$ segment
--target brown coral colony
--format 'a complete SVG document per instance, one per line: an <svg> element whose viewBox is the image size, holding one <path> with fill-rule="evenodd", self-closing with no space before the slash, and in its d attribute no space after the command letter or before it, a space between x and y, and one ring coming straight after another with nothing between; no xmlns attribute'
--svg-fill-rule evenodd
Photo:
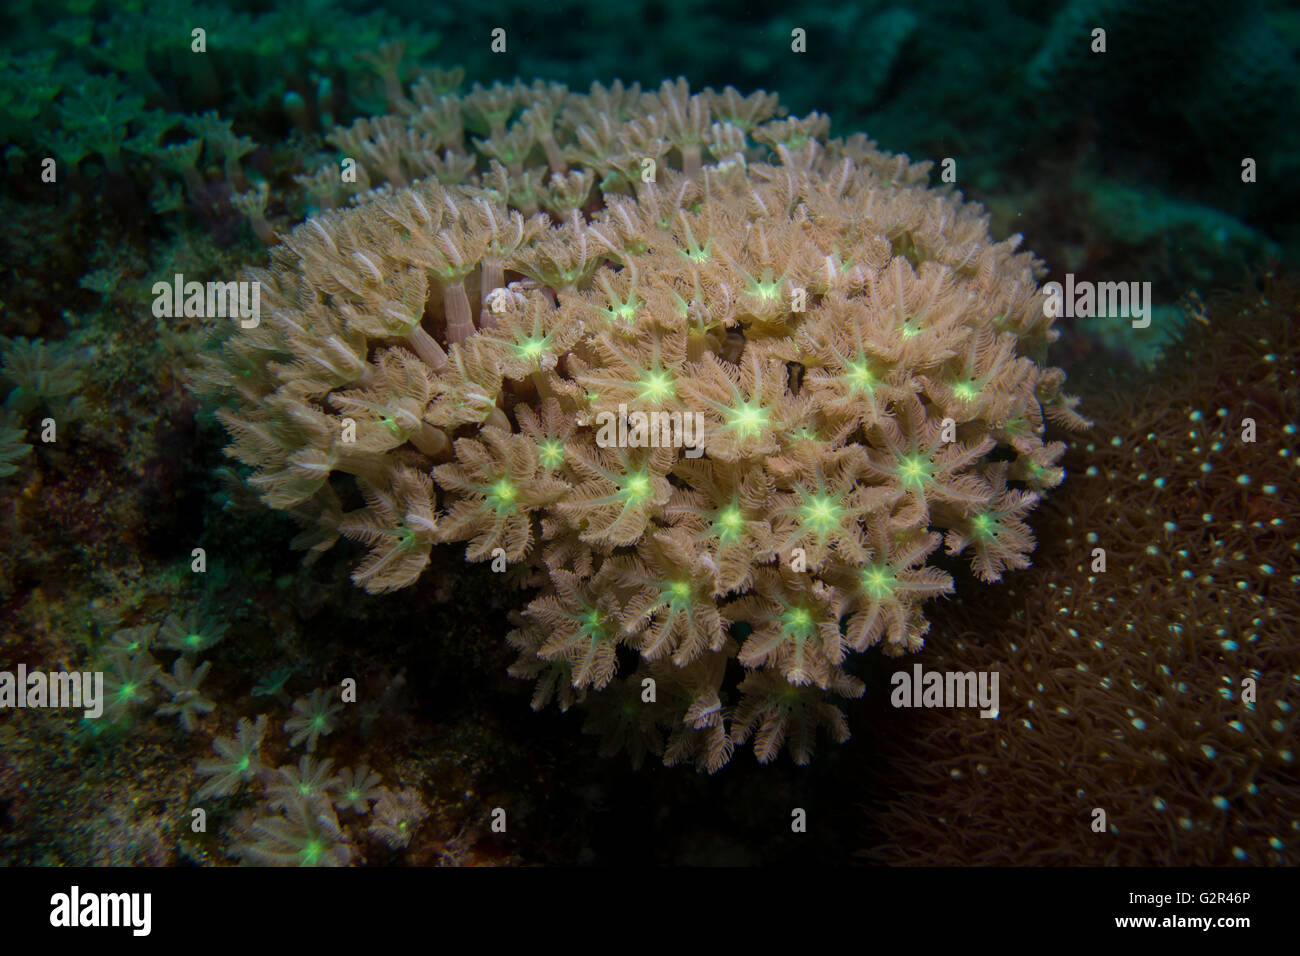
<svg viewBox="0 0 1300 956"><path fill-rule="evenodd" d="M333 138L357 169L355 184L327 169L309 178L322 209L273 247L270 265L246 276L263 284L258 326L235 329L197 377L233 438L228 453L250 468L249 483L269 506L291 512L306 528L296 544L320 552L343 534L367 546L353 579L371 593L414 586L434 546L465 541L468 560L535 568L540 589L508 637L520 656L511 673L536 680L535 707L601 695L604 730L628 749L715 771L748 739L764 762L783 748L805 763L818 730L844 740L848 727L835 699L863 693L845 661L879 643L891 655L918 649L928 628L921 605L953 587L948 573L928 563L943 544L988 582L1026 563L1034 541L1023 520L1042 492L1062 481L1060 442L1044 443L1045 418L1071 428L1084 425L1045 354L1055 335L1036 284L1043 267L1012 239L993 243L983 209L927 182L928 165L880 151L863 135L831 140L826 117L784 118L773 95L689 90L682 79L649 93L615 84L578 95L542 82L447 93L456 80L440 74L417 82L392 115L360 121ZM366 506L344 513L339 493L353 479Z"/></svg>

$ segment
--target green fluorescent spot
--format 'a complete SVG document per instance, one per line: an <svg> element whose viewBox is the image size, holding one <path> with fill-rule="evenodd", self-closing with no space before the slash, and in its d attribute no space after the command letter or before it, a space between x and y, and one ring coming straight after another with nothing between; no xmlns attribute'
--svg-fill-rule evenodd
<svg viewBox="0 0 1300 956"><path fill-rule="evenodd" d="M980 514L972 519L972 527L974 534L978 537L992 537L996 528L996 521L991 515L985 514Z"/></svg>
<svg viewBox="0 0 1300 956"><path fill-rule="evenodd" d="M863 587L873 599L880 600L888 597L893 593L897 580L887 565L876 565L865 568L861 574L861 582Z"/></svg>
<svg viewBox="0 0 1300 956"><path fill-rule="evenodd" d="M978 396L980 390L972 383L964 382L956 385L953 389L954 395L960 400L964 402L969 402Z"/></svg>
<svg viewBox="0 0 1300 956"><path fill-rule="evenodd" d="M632 501L637 502L648 498L651 493L651 483L644 472L637 472L627 476L621 492Z"/></svg>
<svg viewBox="0 0 1300 956"><path fill-rule="evenodd" d="M648 372L640 381L640 399L658 401L675 396L675 390L674 377L669 373L664 371Z"/></svg>
<svg viewBox="0 0 1300 956"><path fill-rule="evenodd" d="M877 380L869 365L866 361L848 364L844 376L854 390L870 395L874 390Z"/></svg>
<svg viewBox="0 0 1300 956"><path fill-rule="evenodd" d="M604 638L605 627L600 612L597 608L589 608L576 618L583 634L593 639L599 640Z"/></svg>
<svg viewBox="0 0 1300 956"><path fill-rule="evenodd" d="M552 336L546 336L529 338L512 347L519 357L533 361L537 360L546 353Z"/></svg>
<svg viewBox="0 0 1300 956"><path fill-rule="evenodd" d="M915 456L903 456L900 461L898 472L905 485L919 489L931 476L930 463L925 457L917 455Z"/></svg>
<svg viewBox="0 0 1300 956"><path fill-rule="evenodd" d="M750 294L764 301L773 301L778 299L780 295L781 280L772 280L770 267L764 271L762 280L752 281L749 290Z"/></svg>
<svg viewBox="0 0 1300 956"><path fill-rule="evenodd" d="M630 325L634 320L641 303L637 295L633 291L624 302L615 297L611 296L611 307L602 311L611 319L619 321L626 325Z"/></svg>
<svg viewBox="0 0 1300 956"><path fill-rule="evenodd" d="M827 495L806 497L804 504L800 510L804 523L820 534L824 534L839 525L844 512L843 508L839 506L837 499Z"/></svg>
<svg viewBox="0 0 1300 956"><path fill-rule="evenodd" d="M728 420L727 427L735 428L742 437L753 437L759 435L768 424L768 414L759 401L741 403L737 408L728 410Z"/></svg>
<svg viewBox="0 0 1300 956"><path fill-rule="evenodd" d="M745 518L739 507L732 505L720 511L715 520L718 536L723 543L731 543L738 540L745 526Z"/></svg>
<svg viewBox="0 0 1300 956"><path fill-rule="evenodd" d="M791 608L784 614L782 619L786 631L792 635L802 639L811 635L814 630L814 622L812 614L806 608Z"/></svg>
<svg viewBox="0 0 1300 956"><path fill-rule="evenodd" d="M553 469L559 467L564 461L564 451L563 444L559 439L547 438L539 441L539 459L545 467Z"/></svg>
<svg viewBox="0 0 1300 956"><path fill-rule="evenodd" d="M499 511L512 510L518 492L508 478L501 478L492 484L486 498L493 507Z"/></svg>
<svg viewBox="0 0 1300 956"><path fill-rule="evenodd" d="M686 258L696 263L702 264L710 259L711 255L711 240L707 240L703 246L695 246L693 242L688 250L681 250L681 254Z"/></svg>

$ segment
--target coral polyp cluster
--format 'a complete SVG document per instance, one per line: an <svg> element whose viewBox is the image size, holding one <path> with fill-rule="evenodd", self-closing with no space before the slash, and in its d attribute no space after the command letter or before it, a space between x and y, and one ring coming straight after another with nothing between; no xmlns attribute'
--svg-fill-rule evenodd
<svg viewBox="0 0 1300 956"><path fill-rule="evenodd" d="M1023 520L1043 491L1060 483L1062 443L1044 441L1045 421L1084 426L1045 352L1055 335L1036 284L1043 268L1014 238L994 243L982 209L926 182L928 166L880 151L863 135L831 140L826 117L784 118L772 95L688 90L683 80L649 93L617 85L578 95L557 86L515 84L452 94L442 75L417 81L394 115L361 121L333 137L362 174L352 187L328 169L311 179L323 206L352 191L350 207L321 210L273 247L270 266L245 275L261 283L262 314L254 327L234 327L198 377L233 439L228 449L267 505L292 513L305 527L296 544L317 554L345 535L367 547L353 580L372 593L415 586L434 547L464 541L467 560L530 569L541 592L524 608L508 638L520 655L511 672L537 681L534 706L599 697L595 713L611 744L714 771L747 739L765 762L783 747L804 763L819 729L843 740L848 728L835 700L864 690L845 665L874 644L895 655L919 648L928 627L921 605L952 588L951 576L930 562L943 545L988 582L1026 563L1034 541Z"/></svg>

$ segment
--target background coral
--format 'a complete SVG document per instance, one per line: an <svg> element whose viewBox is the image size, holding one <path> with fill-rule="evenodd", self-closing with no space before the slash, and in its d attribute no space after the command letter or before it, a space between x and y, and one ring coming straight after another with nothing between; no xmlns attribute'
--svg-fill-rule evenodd
<svg viewBox="0 0 1300 956"><path fill-rule="evenodd" d="M48 346L41 340L29 341L22 336L11 339L0 337L0 380L9 386L4 403L5 408L19 416L29 416L39 410L47 410L66 422L82 413L82 402L74 396L80 386L80 371L76 358L59 346Z"/></svg>
<svg viewBox="0 0 1300 956"><path fill-rule="evenodd" d="M1300 789L1296 781L1296 721L1300 668L1296 498L1292 493L1300 444L1295 317L1300 308L1300 285L1267 280L1254 289L1214 298L1205 324L1193 322L1161 368L1147 380L1086 391L1096 433L1066 456L1074 491L1068 502L1050 503L1039 518L1045 573L1031 572L997 595L961 596L943 616L920 659L928 670L995 671L1000 675L1000 713L995 721L961 709L877 713L883 766L873 791L873 859L895 862L959 864L1289 864L1300 860ZM1094 808L1105 810L1105 833L1093 832ZM1105 550L1105 571L1096 570L1097 547Z"/></svg>
<svg viewBox="0 0 1300 956"><path fill-rule="evenodd" d="M0 478L8 477L18 470L18 464L31 449L31 445L24 441L26 434L14 417L7 414L0 418Z"/></svg>

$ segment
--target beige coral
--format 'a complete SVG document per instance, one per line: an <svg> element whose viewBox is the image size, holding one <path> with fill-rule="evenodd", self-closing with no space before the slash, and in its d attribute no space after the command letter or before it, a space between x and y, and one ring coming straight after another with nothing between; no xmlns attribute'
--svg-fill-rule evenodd
<svg viewBox="0 0 1300 956"><path fill-rule="evenodd" d="M391 188L353 194L353 207L322 212L285 236L259 271L266 320L255 329L234 328L197 378L233 435L231 449L268 505L293 511L315 556L342 533L370 547L354 578L372 592L415 585L435 546L468 542L467 560L532 564L546 582L508 637L521 656L510 672L539 682L533 706L593 698L592 720L623 747L716 771L748 739L765 762L782 748L806 762L819 729L843 740L849 727L835 700L861 694L852 658L879 643L888 654L916 650L927 630L923 602L952 590L949 574L927 564L943 539L987 581L1026 563L1033 542L1023 519L1041 494L1062 480L1060 442L1044 443L1044 421L1085 426L1045 355L1055 335L1036 284L1043 267L1012 238L993 242L983 209L927 182L928 165L879 151L865 136L830 139L826 117L786 118L772 95L690 90L682 79L649 93L618 84L578 94L547 84L478 87L463 97L448 91L460 78L442 74L417 81L392 116L359 121L333 140ZM669 439L688 414L702 421L704 458ZM368 505L341 515L336 494L353 481Z"/></svg>

